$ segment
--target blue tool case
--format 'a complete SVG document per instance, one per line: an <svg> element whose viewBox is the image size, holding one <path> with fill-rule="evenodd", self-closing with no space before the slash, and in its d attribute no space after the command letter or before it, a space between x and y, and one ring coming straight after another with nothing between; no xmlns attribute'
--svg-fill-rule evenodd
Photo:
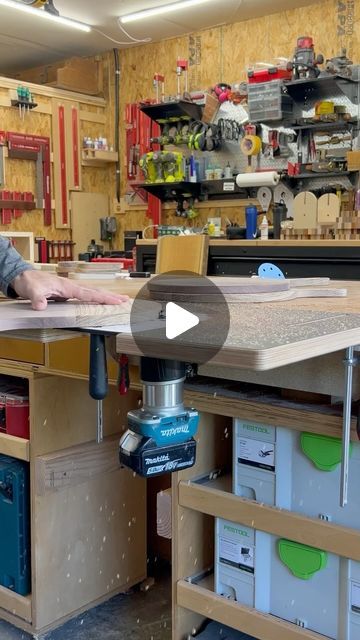
<svg viewBox="0 0 360 640"><path fill-rule="evenodd" d="M29 480L29 464L4 455L0 455L0 585L12 590L21 595L28 595L31 590L30 543L30 503Z"/></svg>

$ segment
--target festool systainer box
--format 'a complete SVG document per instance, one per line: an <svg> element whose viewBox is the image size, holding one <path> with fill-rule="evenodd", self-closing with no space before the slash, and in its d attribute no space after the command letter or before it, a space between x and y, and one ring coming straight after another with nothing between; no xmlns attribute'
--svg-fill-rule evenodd
<svg viewBox="0 0 360 640"><path fill-rule="evenodd" d="M352 443L349 468L349 492L348 505L344 508L340 507L339 496L342 445L340 439L283 428L244 421L237 418L234 422L234 455L233 492L237 495L311 516L317 517L353 528L360 529L360 443Z"/></svg>
<svg viewBox="0 0 360 640"><path fill-rule="evenodd" d="M30 591L30 580L31 576L30 565L30 525L29 502L30 498L29 489L29 464L6 456L0 455L0 585L26 596Z"/></svg>
<svg viewBox="0 0 360 640"><path fill-rule="evenodd" d="M268 613L336 640L360 640L360 564L317 549L251 529L217 518L215 538L215 592L242 604L253 607L261 612Z"/></svg>
<svg viewBox="0 0 360 640"><path fill-rule="evenodd" d="M271 536L239 524L217 518L215 522L215 588L216 592L249 606L267 612L269 608L269 594L268 589L263 589L260 582L255 581L256 564L261 565L261 575L267 585L270 581Z"/></svg>

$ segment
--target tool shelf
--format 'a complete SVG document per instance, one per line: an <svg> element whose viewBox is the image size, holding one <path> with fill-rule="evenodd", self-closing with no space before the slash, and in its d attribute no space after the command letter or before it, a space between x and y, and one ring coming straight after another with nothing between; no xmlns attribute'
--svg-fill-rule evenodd
<svg viewBox="0 0 360 640"><path fill-rule="evenodd" d="M345 95L353 104L357 104L358 100L359 81L337 75L327 75L316 78L308 78L285 82L284 85L287 92L293 99L297 103L303 104L309 101L318 100L328 100L329 96L342 98Z"/></svg>
<svg viewBox="0 0 360 640"><path fill-rule="evenodd" d="M0 433L0 453L17 459L29 462L30 460L30 441L26 439L17 437L3 433Z"/></svg>
<svg viewBox="0 0 360 640"><path fill-rule="evenodd" d="M102 167L106 166L110 163L116 163L118 160L118 153L116 152L109 151L97 149L84 149L82 153L82 165L85 166Z"/></svg>
<svg viewBox="0 0 360 640"><path fill-rule="evenodd" d="M292 401L286 406L274 398L262 401L240 389L236 398L220 391L207 393L203 389L187 385L185 401L202 411L198 436L197 465L191 469L173 475L172 481L173 541L173 640L181 640L201 628L205 619L211 619L263 640L323 640L324 636L248 606L243 605L215 593L213 575L214 555L215 519L220 518L321 549L345 558L360 561L360 531L253 501L236 495L232 493L232 417L240 416L245 419L276 425L283 425L290 429L340 437L342 428L341 416L331 410ZM352 420L352 439L356 440L355 415Z"/></svg>
<svg viewBox="0 0 360 640"><path fill-rule="evenodd" d="M319 178L324 178L328 177L328 178L349 176L353 172L347 171L327 172L303 172L299 174L295 175L288 175L285 177L289 180L314 179Z"/></svg>
<svg viewBox="0 0 360 640"><path fill-rule="evenodd" d="M176 590L177 600L180 606L202 617L206 617L244 633L251 635L260 640L325 640L324 636L301 628L271 615L258 612L254 609L247 607L218 595L210 588L211 579L207 578L205 580L195 583L184 580L178 582Z"/></svg>
<svg viewBox="0 0 360 640"><path fill-rule="evenodd" d="M56 627L80 613L141 582L146 578L146 532L143 526L146 510L146 483L140 478L134 478L118 465L117 444L125 423L126 412L138 403L139 391L131 391L126 398L120 398L116 386L111 384L104 406L104 444L96 445L96 405L88 396L88 341L78 337L43 344L30 340L21 340L24 361L18 351L14 363L10 359L16 338L1 338L0 375L29 380L30 440L0 434L0 452L30 463L31 595L24 597L4 587L0 587L0 618L36 636ZM73 371L70 364L75 352L77 356Z"/></svg>
<svg viewBox="0 0 360 640"><path fill-rule="evenodd" d="M32 110L38 107L38 103L28 101L24 100L11 100L11 106L16 108L21 107L23 107L27 109Z"/></svg>
<svg viewBox="0 0 360 640"><path fill-rule="evenodd" d="M352 128L359 125L358 120L352 119L347 121L327 122L321 122L321 121L299 125L292 125L288 127L296 131L309 130L315 131L319 130L323 131L332 130L338 131L339 130Z"/></svg>
<svg viewBox="0 0 360 640"><path fill-rule="evenodd" d="M246 197L246 189L237 187L235 180L232 177L231 179L211 180L193 183L192 182L162 183L142 183L137 186L164 201L172 201L182 196L187 197L191 196L200 200L220 199L225 200L242 197Z"/></svg>
<svg viewBox="0 0 360 640"><path fill-rule="evenodd" d="M200 120L202 116L202 109L198 104L183 100L180 101L168 102L156 104L142 104L139 109L156 123L162 120L167 120L170 118L179 119L184 117L195 120Z"/></svg>
<svg viewBox="0 0 360 640"><path fill-rule="evenodd" d="M16 617L19 621L22 620L27 624L31 624L32 616L32 596L22 596L4 587L0 586L0 618L7 619L7 615L11 613L11 615Z"/></svg>
<svg viewBox="0 0 360 640"><path fill-rule="evenodd" d="M142 189L164 201L171 201L180 196L191 196L196 198L200 196L201 187L200 183L184 182L162 183L142 183L136 186L137 188Z"/></svg>
<svg viewBox="0 0 360 640"><path fill-rule="evenodd" d="M180 506L211 516L217 517L260 530L274 535L283 536L286 530L286 537L297 542L313 547L317 547L344 557L359 561L360 559L359 531L283 509L256 502L236 495L231 492L231 475L226 475L215 480L180 481L178 488Z"/></svg>

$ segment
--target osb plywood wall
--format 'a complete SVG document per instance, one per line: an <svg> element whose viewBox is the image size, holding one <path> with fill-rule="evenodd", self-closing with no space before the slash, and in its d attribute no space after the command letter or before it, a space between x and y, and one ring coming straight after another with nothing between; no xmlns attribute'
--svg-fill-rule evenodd
<svg viewBox="0 0 360 640"><path fill-rule="evenodd" d="M176 60L178 56L188 58L190 62L189 89L207 88L220 81L231 83L246 79L246 68L255 61L268 61L280 56L292 57L297 37L306 34L313 36L317 52L322 52L326 58L336 55L344 45L355 62L360 62L360 0L323 0L312 5L244 22L240 22L157 43L131 48L120 52L122 74L121 105L123 115L126 102L134 102L154 95L152 80L154 72L164 73L166 78L166 93L176 93ZM133 211L120 217L121 229L140 229L150 223L144 211ZM223 211L230 219L243 222L244 208L239 206ZM219 215L218 207L200 211L202 215L193 222L197 227L205 223L208 216ZM165 210L162 221L168 224L178 224L180 220ZM124 193L126 181L123 170L122 187ZM121 145L124 150L124 134Z"/></svg>
<svg viewBox="0 0 360 640"><path fill-rule="evenodd" d="M245 79L248 65L257 61L267 61L279 56L291 57L298 36L306 34L314 37L317 52L322 52L326 58L337 54L342 46L346 46L355 62L360 62L360 0L323 0L306 7L280 13L253 20L228 25L157 43L139 46L120 51L121 69L121 133L122 195L126 190L125 126L125 105L154 95L152 79L155 72L163 72L166 77L166 93L176 93L175 65L178 56L190 59L190 89L206 88L221 80L230 83ZM101 132L98 125L91 123L82 123L81 135L99 136L102 132L113 144L114 138L114 53L103 54L104 97L108 100L107 123ZM115 196L115 171L113 166L107 170L89 169L85 168L83 174L83 190L109 193L111 202ZM124 229L141 229L150 224L143 207L118 215L119 230L118 243L122 245ZM36 234L43 235L42 214L34 212L23 216L16 224L16 228L24 229L31 224ZM49 135L51 118L41 116L30 124L25 123L22 130ZM243 205L224 210L228 218L242 222L244 213ZM213 207L208 210L202 209L200 217L195 220L196 225L205 224L208 215L220 215L219 207ZM163 216L163 223L178 224L179 220L167 209ZM47 238L60 238L68 234L52 229L46 229ZM21 189L25 190L32 181L33 177L24 175L21 179ZM14 164L13 189L18 185L18 172ZM10 118L8 109L6 113L0 108L0 117ZM10 129L10 124L17 125L15 130L19 130L18 121L0 127ZM16 120L16 113L10 117Z"/></svg>
<svg viewBox="0 0 360 640"><path fill-rule="evenodd" d="M35 101L40 103L41 109L47 113L33 111L27 114L24 119L20 118L18 109L6 106L9 102L9 90L6 86L6 82L2 84L0 78L0 129L24 134L37 135L52 137L52 99L44 94L47 88L39 87L39 96L34 88ZM53 213L51 226L43 226L43 211L35 210L30 212L24 211L22 217L17 219L13 218L10 225L0 225L0 230L13 231L32 231L35 236L44 236L49 240L71 239L71 230L63 230L55 228L55 218ZM25 160L7 159L5 163L5 188L11 191L28 191L35 192L36 184L36 177L35 162ZM104 107L89 103L86 97L80 97L79 110L84 113L85 119L80 118L80 139L86 136L97 137L101 135L109 137L110 133L110 109L106 113L106 125L98 124L89 120L87 113L104 116ZM82 167L82 185L84 191L109 194L111 190L111 175L109 170ZM54 201L54 188L53 163L52 166L52 197ZM36 79L36 74L32 77L31 72L27 70L28 80ZM107 55L104 59L104 71L107 67ZM59 93L58 96L69 97L69 94Z"/></svg>

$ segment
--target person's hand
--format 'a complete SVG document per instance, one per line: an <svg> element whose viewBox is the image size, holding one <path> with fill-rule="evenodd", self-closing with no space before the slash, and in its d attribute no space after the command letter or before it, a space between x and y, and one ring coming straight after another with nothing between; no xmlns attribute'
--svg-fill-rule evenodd
<svg viewBox="0 0 360 640"><path fill-rule="evenodd" d="M94 289L82 287L76 284L71 280L48 273L35 270L26 270L16 277L10 284L19 297L30 300L34 310L40 311L46 309L48 299L62 300L75 299L85 302L91 303L115 305L128 301L128 296L124 295L118 295Z"/></svg>

